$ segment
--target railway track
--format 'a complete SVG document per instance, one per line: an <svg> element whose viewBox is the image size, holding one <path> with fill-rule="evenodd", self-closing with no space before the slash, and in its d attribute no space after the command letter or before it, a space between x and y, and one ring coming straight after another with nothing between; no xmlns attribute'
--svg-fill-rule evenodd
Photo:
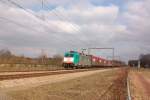
<svg viewBox="0 0 150 100"><path fill-rule="evenodd" d="M16 73L18 72L12 73L13 72L9 73L5 73L5 74L0 73L0 81L5 80L19 79L22 78L37 77L51 75L65 74L70 73L82 72L87 71L98 70L96 69L79 69L75 70L66 70L52 71L45 71L41 72L43 71L37 72L20 72Z"/></svg>

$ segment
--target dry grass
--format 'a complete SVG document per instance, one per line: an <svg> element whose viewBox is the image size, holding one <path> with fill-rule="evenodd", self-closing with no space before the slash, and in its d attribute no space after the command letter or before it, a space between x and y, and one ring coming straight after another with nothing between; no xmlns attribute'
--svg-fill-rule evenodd
<svg viewBox="0 0 150 100"><path fill-rule="evenodd" d="M145 76L150 78L150 68L139 68L141 69L135 68L131 68L130 70L131 72L135 72L136 74L136 72L140 73Z"/></svg>
<svg viewBox="0 0 150 100"><path fill-rule="evenodd" d="M134 68L133 67L130 71L129 75L130 77L130 82L131 94L132 98L136 99L137 100L150 100L150 97L146 94L145 89L148 89L149 87L144 88L144 83L141 82L143 81L138 78L140 77L137 77L137 74L142 75L142 77L144 77L146 79L150 79L150 69L142 68L140 69Z"/></svg>
<svg viewBox="0 0 150 100"><path fill-rule="evenodd" d="M122 68L118 71L118 75L116 80L114 80L114 85L112 91L113 89L113 94L116 96L113 96L112 100L126 100L127 98L126 99L127 95L127 83L128 69L126 68Z"/></svg>
<svg viewBox="0 0 150 100"><path fill-rule="evenodd" d="M11 91L7 93L7 94L11 96L16 100L99 100L103 98L101 97L114 81L117 78L117 74L118 75L116 70L114 70L112 71L104 72L93 75L86 77L84 77L67 81L66 81L59 83L52 84L41 86L36 88L26 89L28 90ZM107 93L107 97L104 98L107 100L108 100L108 98L107 98L110 94L111 96L113 95L113 91L108 91ZM109 98L109 100L111 100L111 98Z"/></svg>
<svg viewBox="0 0 150 100"><path fill-rule="evenodd" d="M10 64L12 65L8 64L1 64L0 67L0 72L7 71L31 71L46 70L51 70L64 69L62 66L58 66L48 65L38 65L24 64Z"/></svg>
<svg viewBox="0 0 150 100"><path fill-rule="evenodd" d="M145 76L149 78L150 78L150 68L145 69L147 68L144 69L144 68L139 71Z"/></svg>

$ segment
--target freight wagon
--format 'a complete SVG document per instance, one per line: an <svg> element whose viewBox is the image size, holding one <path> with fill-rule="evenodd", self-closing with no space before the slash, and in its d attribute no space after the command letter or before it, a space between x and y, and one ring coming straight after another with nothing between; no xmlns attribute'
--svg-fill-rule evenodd
<svg viewBox="0 0 150 100"><path fill-rule="evenodd" d="M107 67L112 66L112 61L104 59L104 58L97 57L92 55L88 55L83 53L81 53L74 51L68 51L70 52L66 52L64 55L63 63L63 67L68 68L78 68L93 67L100 67L104 66Z"/></svg>

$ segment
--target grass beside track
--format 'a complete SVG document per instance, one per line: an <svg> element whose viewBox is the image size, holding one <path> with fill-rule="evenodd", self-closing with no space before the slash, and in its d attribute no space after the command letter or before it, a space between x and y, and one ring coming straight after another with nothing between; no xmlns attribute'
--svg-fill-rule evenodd
<svg viewBox="0 0 150 100"><path fill-rule="evenodd" d="M58 83L48 84L50 85L45 85L34 88L27 89L25 90L11 91L7 93L10 96L16 100L101 100L111 100L112 96L114 96L113 90L112 89L108 90L111 85L113 84L114 80L116 80L118 76L118 72L117 70L114 70L110 71L104 72L89 76L83 77L77 79L73 79L71 80ZM106 96L103 96L103 94L107 91Z"/></svg>
<svg viewBox="0 0 150 100"><path fill-rule="evenodd" d="M23 78L36 77L44 76L53 75L63 74L72 73L80 72L96 70L100 70L100 67L99 69L95 68L90 68L92 69L76 69L72 70L74 69L68 70L63 70L49 71L45 71L41 72L43 71L39 72L37 70L34 74L34 72L30 73L31 72L22 73L24 72L17 74L4 74L3 76L2 72L0 76L0 81L5 80L19 79ZM101 69L102 71L102 68Z"/></svg>
<svg viewBox="0 0 150 100"><path fill-rule="evenodd" d="M22 72L31 71L41 71L54 70L58 70L65 69L61 66L57 66L47 65L35 65L37 66L33 65L32 66L26 65L16 65L12 66L2 65L4 66L0 66L0 72L17 72L24 71Z"/></svg>
<svg viewBox="0 0 150 100"><path fill-rule="evenodd" d="M150 86L149 88L150 84L150 69L146 68L139 68L141 69L135 68L131 68L129 75L130 79L130 85L131 89L130 87L131 92L131 96L133 99L134 100L150 100Z"/></svg>

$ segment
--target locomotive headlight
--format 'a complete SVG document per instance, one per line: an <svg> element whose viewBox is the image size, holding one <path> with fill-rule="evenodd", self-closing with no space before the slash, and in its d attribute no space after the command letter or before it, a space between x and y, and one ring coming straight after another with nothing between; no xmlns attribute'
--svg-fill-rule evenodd
<svg viewBox="0 0 150 100"><path fill-rule="evenodd" d="M74 58L72 57L64 57L64 62L68 63L72 63L74 60Z"/></svg>

